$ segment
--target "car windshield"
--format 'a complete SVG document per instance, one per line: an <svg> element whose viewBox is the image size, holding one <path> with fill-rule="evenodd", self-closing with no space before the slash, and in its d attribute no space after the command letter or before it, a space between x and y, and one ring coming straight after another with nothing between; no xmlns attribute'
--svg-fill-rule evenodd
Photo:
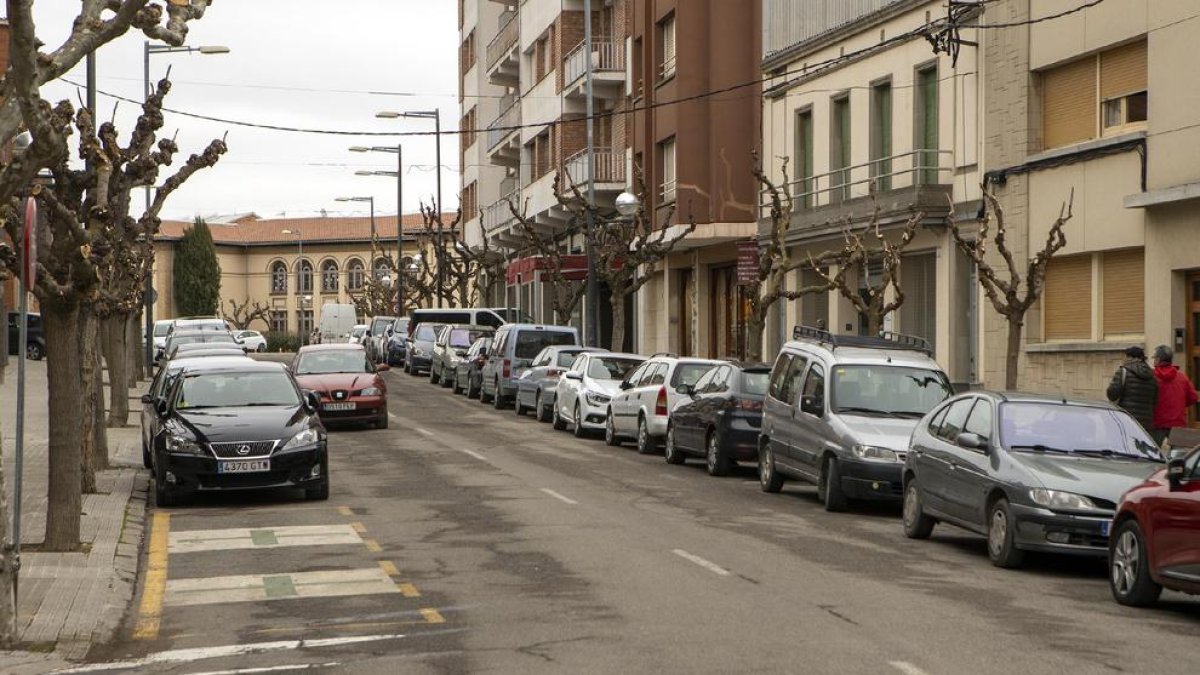
<svg viewBox="0 0 1200 675"><path fill-rule="evenodd" d="M363 351L355 349L316 351L300 354L296 369L296 375L340 373L355 373L374 372Z"/></svg>
<svg viewBox="0 0 1200 675"><path fill-rule="evenodd" d="M919 418L953 393L949 384L940 372L924 368L876 365L845 365L834 367L832 382L832 410L841 413L874 413Z"/></svg>
<svg viewBox="0 0 1200 675"><path fill-rule="evenodd" d="M467 348L485 332L480 330L458 329L452 329L449 338L449 346L456 348Z"/></svg>
<svg viewBox="0 0 1200 675"><path fill-rule="evenodd" d="M165 324L156 324L153 329L153 335L156 337L162 337L167 335L171 327L169 323Z"/></svg>
<svg viewBox="0 0 1200 675"><path fill-rule="evenodd" d="M514 353L515 358L528 360L535 358L546 346L563 345L573 345L577 343L573 332L529 329L520 331L517 336Z"/></svg>
<svg viewBox="0 0 1200 675"><path fill-rule="evenodd" d="M560 351L557 356L556 365L563 368L569 368L574 362L577 359L580 352L576 351Z"/></svg>
<svg viewBox="0 0 1200 675"><path fill-rule="evenodd" d="M628 373L643 361L639 359L612 357L595 357L590 359L587 373L590 378L601 380L623 380Z"/></svg>
<svg viewBox="0 0 1200 675"><path fill-rule="evenodd" d="M754 395L765 395L768 385L770 375L769 371L743 371L743 388L746 393Z"/></svg>
<svg viewBox="0 0 1200 675"><path fill-rule="evenodd" d="M716 364L710 363L682 363L677 365L672 375L670 383L672 391L682 385L693 385L707 372L713 368Z"/></svg>
<svg viewBox="0 0 1200 675"><path fill-rule="evenodd" d="M1083 455L1118 456L1162 461L1162 456L1154 442L1135 420L1123 411L1099 407L1036 402L1009 402L1001 405L999 413L1001 445L1013 449L1046 447L1060 449Z"/></svg>
<svg viewBox="0 0 1200 675"><path fill-rule="evenodd" d="M382 336L393 323L393 321L387 320L380 320L374 324L371 330L371 335L375 337Z"/></svg>
<svg viewBox="0 0 1200 675"><path fill-rule="evenodd" d="M418 327L414 336L414 340L423 341L432 341L436 340L437 334L444 326L441 324L421 324Z"/></svg>
<svg viewBox="0 0 1200 675"><path fill-rule="evenodd" d="M355 337L359 337L366 333L366 326L356 326L352 331L352 335Z"/></svg>
<svg viewBox="0 0 1200 675"><path fill-rule="evenodd" d="M275 406L297 406L300 402L298 394L289 377L283 372L222 372L218 373L199 373L185 376L178 389L175 406L179 410L189 410L220 407Z"/></svg>

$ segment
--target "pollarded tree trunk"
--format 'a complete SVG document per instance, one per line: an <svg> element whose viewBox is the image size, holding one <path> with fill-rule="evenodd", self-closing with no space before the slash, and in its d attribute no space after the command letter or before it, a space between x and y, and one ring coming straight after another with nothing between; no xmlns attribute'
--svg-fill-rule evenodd
<svg viewBox="0 0 1200 675"><path fill-rule="evenodd" d="M97 355L97 331L99 324L94 314L85 307L80 309L79 321L80 331L77 343L80 352L81 364L78 387L83 398L80 418L82 431L81 446L81 491L85 494L96 493L95 466L97 450L97 420L103 428L103 418L97 416L97 408L103 401L102 380L100 386L100 395L96 396L97 384L102 378L102 373Z"/></svg>
<svg viewBox="0 0 1200 675"><path fill-rule="evenodd" d="M142 318L141 313L135 313L128 316L126 331L127 360L129 377L128 383L131 388L135 388L137 381L146 380L144 366L144 346L140 338Z"/></svg>
<svg viewBox="0 0 1200 675"><path fill-rule="evenodd" d="M1010 391L1016 391L1018 382L1018 369L1021 346L1021 341L1023 324L1021 320L1009 317L1008 321L1005 381L1005 390Z"/></svg>
<svg viewBox="0 0 1200 675"><path fill-rule="evenodd" d="M614 289L610 300L612 315L611 350L618 352L622 352L626 351L625 332L625 306L627 295L623 292L618 292ZM599 303L599 297L595 300ZM597 325L597 332L599 328Z"/></svg>
<svg viewBox="0 0 1200 675"><path fill-rule="evenodd" d="M129 413L129 386L126 337L128 324L126 316L122 314L116 314L102 321L102 342L104 359L107 364L110 389L109 415L107 421L107 427L118 428L127 426Z"/></svg>
<svg viewBox="0 0 1200 675"><path fill-rule="evenodd" d="M49 419L60 422L50 424L48 431L48 480L46 525L44 548L48 551L73 551L79 548L82 495L81 490L83 427L70 421L82 420L85 391L81 386L80 374L83 367L83 355L79 343L81 336L81 311L78 302L45 297L40 304L45 331L47 354L46 358L49 396Z"/></svg>

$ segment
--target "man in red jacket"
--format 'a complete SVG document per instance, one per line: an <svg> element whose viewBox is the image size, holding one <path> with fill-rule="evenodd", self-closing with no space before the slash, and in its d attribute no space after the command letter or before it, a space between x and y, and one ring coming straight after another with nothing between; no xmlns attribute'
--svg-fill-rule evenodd
<svg viewBox="0 0 1200 675"><path fill-rule="evenodd" d="M1153 416L1153 438L1161 445L1173 428L1187 426L1187 407L1197 404L1197 393L1188 377L1172 364L1173 352L1168 346L1160 345L1154 350L1155 367L1154 372L1158 385L1158 397Z"/></svg>

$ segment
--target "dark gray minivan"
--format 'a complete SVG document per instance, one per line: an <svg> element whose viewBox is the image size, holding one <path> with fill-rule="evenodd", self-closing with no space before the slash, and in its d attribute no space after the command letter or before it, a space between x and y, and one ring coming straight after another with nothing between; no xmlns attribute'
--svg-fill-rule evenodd
<svg viewBox="0 0 1200 675"><path fill-rule="evenodd" d="M502 325L496 332L482 374L481 402L492 402L495 408L500 409L513 399L517 391L519 380L524 370L530 366L533 360L545 347L561 345L580 345L578 330L573 327L518 323Z"/></svg>

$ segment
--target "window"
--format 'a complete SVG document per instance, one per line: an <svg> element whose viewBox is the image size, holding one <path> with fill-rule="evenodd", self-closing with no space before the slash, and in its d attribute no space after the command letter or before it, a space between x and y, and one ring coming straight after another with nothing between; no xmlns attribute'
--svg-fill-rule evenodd
<svg viewBox="0 0 1200 675"><path fill-rule="evenodd" d="M348 264L348 289L352 291L357 291L363 288L365 280L365 267L363 262L358 259L352 259Z"/></svg>
<svg viewBox="0 0 1200 675"><path fill-rule="evenodd" d="M277 310L271 310L269 318L269 330L273 333L283 333L287 331L287 316L285 311Z"/></svg>
<svg viewBox="0 0 1200 675"><path fill-rule="evenodd" d="M899 310L900 331L924 338L929 341L931 346L935 346L938 313L936 285L937 254L933 252L904 256L902 260L900 279L904 293L904 301Z"/></svg>
<svg viewBox="0 0 1200 675"><path fill-rule="evenodd" d="M476 107L473 106L461 119L460 123L461 135L461 148L460 152L465 152L466 149L473 145L476 139L477 119Z"/></svg>
<svg viewBox="0 0 1200 675"><path fill-rule="evenodd" d="M732 372L732 368L728 366L723 366L712 370L713 376L710 387L710 391L714 393L722 393L730 390L730 375Z"/></svg>
<svg viewBox="0 0 1200 675"><path fill-rule="evenodd" d="M946 406L939 411L930 422L928 426L928 433L936 437L940 435L940 429L950 407L951 406Z"/></svg>
<svg viewBox="0 0 1200 675"><path fill-rule="evenodd" d="M957 436L964 431L969 413L976 399L971 397L957 401L950 406L940 427L938 435L941 439L951 443L956 443Z"/></svg>
<svg viewBox="0 0 1200 675"><path fill-rule="evenodd" d="M271 294L286 294L288 289L287 272L286 264L281 261L276 261L271 268Z"/></svg>
<svg viewBox="0 0 1200 675"><path fill-rule="evenodd" d="M796 141L795 160L792 170L796 183L796 188L794 192L796 208L811 208L813 204L813 120L811 108L797 113L796 122Z"/></svg>
<svg viewBox="0 0 1200 675"><path fill-rule="evenodd" d="M810 370L803 387L802 397L811 397L822 409L824 406L825 373L822 366L818 363L814 363Z"/></svg>
<svg viewBox="0 0 1200 675"><path fill-rule="evenodd" d="M873 179L873 190L878 191L886 191L891 189L892 156L892 83L888 81L875 84L871 89L870 125L871 129L870 148L870 174Z"/></svg>
<svg viewBox="0 0 1200 675"><path fill-rule="evenodd" d="M849 95L844 95L833 100L832 107L830 154L830 167L835 172L830 178L832 190L829 198L835 202L848 199L850 195L850 173L849 168L851 160L851 112Z"/></svg>
<svg viewBox="0 0 1200 675"><path fill-rule="evenodd" d="M676 69L676 34L675 17L673 13L659 24L659 30L661 53L660 81L664 81L674 76Z"/></svg>
<svg viewBox="0 0 1200 675"><path fill-rule="evenodd" d="M1103 325L1104 337L1144 334L1144 249L1138 249L1102 253L1102 281Z"/></svg>
<svg viewBox="0 0 1200 675"><path fill-rule="evenodd" d="M934 184L938 182L938 153L939 141L938 126L939 86L937 69L934 65L917 71L916 78L916 97L914 109L915 119L914 141L915 149L925 151L917 154L918 171L916 178L918 184Z"/></svg>
<svg viewBox="0 0 1200 675"><path fill-rule="evenodd" d="M808 360L804 357L797 356L792 359L779 392L780 400L788 404L793 404L797 394L801 391L802 379Z"/></svg>
<svg viewBox="0 0 1200 675"><path fill-rule="evenodd" d="M300 260L297 264L297 291L300 295L313 293L313 268L311 263L307 260Z"/></svg>
<svg viewBox="0 0 1200 675"><path fill-rule="evenodd" d="M660 157L662 182L660 195L662 202L666 204L674 202L676 198L676 138L672 137L659 144L659 153Z"/></svg>
<svg viewBox="0 0 1200 675"><path fill-rule="evenodd" d="M1057 340L1090 340L1092 336L1092 315L1091 311L1092 285L1092 260L1089 254L1053 258L1047 266L1043 304L1044 322L1044 339L1048 341Z"/></svg>
<svg viewBox="0 0 1200 675"><path fill-rule="evenodd" d="M713 379L719 369L714 368L703 375L695 382L694 387L695 393L699 394L708 392L711 388L713 384Z"/></svg>
<svg viewBox="0 0 1200 675"><path fill-rule="evenodd" d="M377 258L374 264L374 277L376 281L380 281L389 273L391 266L388 260L381 257L382 258Z"/></svg>
<svg viewBox="0 0 1200 675"><path fill-rule="evenodd" d="M629 375L628 375L626 380L634 387L639 386L641 380L644 376L649 366L649 364L644 363L640 366ZM571 369L575 369L573 365Z"/></svg>
<svg viewBox="0 0 1200 675"><path fill-rule="evenodd" d="M666 380L667 363L658 363L650 373L645 384L651 386L664 384Z"/></svg>
<svg viewBox="0 0 1200 675"><path fill-rule="evenodd" d="M1099 59L1099 79L1100 87L1102 135L1121 133L1133 127L1142 127L1148 118L1147 69L1147 46L1145 40L1103 52Z"/></svg>
<svg viewBox="0 0 1200 675"><path fill-rule="evenodd" d="M329 259L322 264L321 275L321 287L323 292L337 292L339 284L339 272L337 262Z"/></svg>
<svg viewBox="0 0 1200 675"><path fill-rule="evenodd" d="M991 404L983 399L977 401L971 412L964 428L965 432L976 434L986 441L990 441L992 434L992 421L993 417Z"/></svg>
<svg viewBox="0 0 1200 675"><path fill-rule="evenodd" d="M1043 116L1043 146L1047 149L1083 142L1107 135L1114 135L1143 127L1148 118L1147 45L1144 40L1115 48L1043 71L1040 78Z"/></svg>
<svg viewBox="0 0 1200 675"><path fill-rule="evenodd" d="M464 41L460 46L460 77L465 76L473 66L476 60L475 53L475 33L473 29Z"/></svg>
<svg viewBox="0 0 1200 675"><path fill-rule="evenodd" d="M793 360L793 356L788 354L783 354L778 359L771 373L768 391L768 395L777 400L782 400L783 390L784 385L791 361Z"/></svg>

